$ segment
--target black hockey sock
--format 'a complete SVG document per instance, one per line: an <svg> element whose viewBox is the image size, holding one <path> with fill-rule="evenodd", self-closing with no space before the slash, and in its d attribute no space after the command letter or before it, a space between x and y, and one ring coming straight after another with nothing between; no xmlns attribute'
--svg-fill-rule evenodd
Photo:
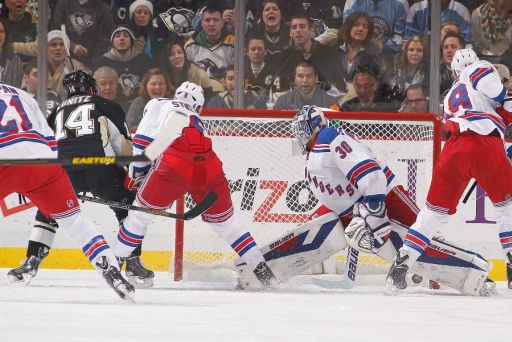
<svg viewBox="0 0 512 342"><path fill-rule="evenodd" d="M26 255L28 259L31 256L35 256L41 260L48 255L50 248L50 247L42 243L30 240L29 241Z"/></svg>

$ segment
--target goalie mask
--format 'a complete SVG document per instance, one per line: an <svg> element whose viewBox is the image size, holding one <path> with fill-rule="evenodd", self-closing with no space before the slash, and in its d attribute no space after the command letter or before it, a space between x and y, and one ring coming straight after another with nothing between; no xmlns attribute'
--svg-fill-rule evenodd
<svg viewBox="0 0 512 342"><path fill-rule="evenodd" d="M295 135L297 140L302 148L302 154L307 153L308 149L307 145L311 140L316 133L323 127L328 125L328 121L325 117L324 113L319 107L311 105L306 105L301 108L294 118L292 122L292 130Z"/></svg>
<svg viewBox="0 0 512 342"><path fill-rule="evenodd" d="M186 81L181 84L176 90L175 95L175 99L188 104L192 107L193 110L199 114L203 106L204 102L204 98L203 89L198 85L194 83Z"/></svg>
<svg viewBox="0 0 512 342"><path fill-rule="evenodd" d="M453 57L451 64L451 68L453 72L457 78L464 69L468 66L479 60L477 55L474 50L470 48L460 49L456 51Z"/></svg>

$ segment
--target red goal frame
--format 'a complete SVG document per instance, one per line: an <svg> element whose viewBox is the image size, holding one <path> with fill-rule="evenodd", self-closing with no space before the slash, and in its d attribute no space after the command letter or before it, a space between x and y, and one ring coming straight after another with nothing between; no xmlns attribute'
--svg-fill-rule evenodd
<svg viewBox="0 0 512 342"><path fill-rule="evenodd" d="M438 159L441 149L442 136L441 132L442 128L442 122L440 117L431 113L399 113L377 112L352 112L326 111L325 114L330 119L337 119L341 120L346 119L366 121L377 120L395 121L428 122L432 122L434 131L433 140L433 166ZM291 119L296 113L296 111L288 110L261 110L239 109L220 109L206 108L201 113L201 117L246 118L260 118ZM175 231L174 261L173 266L174 270L173 275L174 281L180 281L183 277L184 233L185 221L176 220ZM184 198L182 197L176 202L176 213L184 213Z"/></svg>

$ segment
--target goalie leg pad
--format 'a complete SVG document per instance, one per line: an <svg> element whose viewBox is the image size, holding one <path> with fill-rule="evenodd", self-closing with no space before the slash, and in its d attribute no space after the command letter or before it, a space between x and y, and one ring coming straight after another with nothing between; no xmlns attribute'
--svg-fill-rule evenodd
<svg viewBox="0 0 512 342"><path fill-rule="evenodd" d="M492 265L486 260L478 254L462 249L444 241L433 238L430 245L420 257L417 262L412 268L414 272L429 279L434 280L449 287L457 290L464 294L478 296L486 280Z"/></svg>
<svg viewBox="0 0 512 342"><path fill-rule="evenodd" d="M323 261L348 246L345 239L341 223L337 215L333 213L329 213L302 224L294 230L287 233L275 240L262 246L261 251L265 259L279 281L283 282L292 277L302 273L314 265ZM234 262L239 272L240 281L249 288L257 288L260 284L254 275L252 270L239 258Z"/></svg>

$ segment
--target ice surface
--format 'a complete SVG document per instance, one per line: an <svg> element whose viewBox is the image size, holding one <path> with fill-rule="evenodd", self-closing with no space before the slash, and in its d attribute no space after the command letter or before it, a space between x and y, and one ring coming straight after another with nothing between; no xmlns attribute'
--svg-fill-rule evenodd
<svg viewBox="0 0 512 342"><path fill-rule="evenodd" d="M303 276L279 291L270 293L234 291L234 283L174 282L166 273L157 273L154 288L136 290L136 305L121 300L103 282L95 271L71 271L41 270L29 286L8 283L5 269L0 269L0 341L72 342L77 341L97 342L166 341L294 341L401 341L509 341L512 324L512 290L508 290L504 283L497 283L500 296L488 298L465 297L450 290L431 290L420 287L412 287L403 294L391 297L383 294L382 279L375 285L356 285L352 290L342 290L336 287L340 276Z"/></svg>

